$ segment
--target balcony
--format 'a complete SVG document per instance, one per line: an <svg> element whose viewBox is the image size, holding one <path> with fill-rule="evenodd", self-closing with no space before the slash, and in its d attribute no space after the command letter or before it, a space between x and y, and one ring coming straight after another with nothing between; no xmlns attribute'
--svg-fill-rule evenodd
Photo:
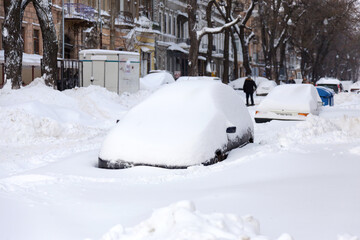
<svg viewBox="0 0 360 240"><path fill-rule="evenodd" d="M97 11L93 8L87 5L80 3L66 3L64 4L65 12L65 19L68 20L76 21L81 22L85 21L86 22L95 22L95 18L97 15Z"/></svg>
<svg viewBox="0 0 360 240"><path fill-rule="evenodd" d="M190 39L188 38L177 38L176 41L176 43L179 43L177 44L182 43L187 43L185 44L190 45Z"/></svg>
<svg viewBox="0 0 360 240"><path fill-rule="evenodd" d="M135 26L133 14L130 12L124 11L120 11L119 15L118 16L115 20L115 25L117 26L121 26L127 28L127 27L132 28Z"/></svg>

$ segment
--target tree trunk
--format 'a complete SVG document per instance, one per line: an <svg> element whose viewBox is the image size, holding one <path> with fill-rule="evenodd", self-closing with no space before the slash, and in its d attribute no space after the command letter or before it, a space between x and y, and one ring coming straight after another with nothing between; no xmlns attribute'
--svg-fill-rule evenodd
<svg viewBox="0 0 360 240"><path fill-rule="evenodd" d="M115 26L115 18L117 13L116 10L116 0L111 0L111 14L110 31L110 48L111 50L115 50L115 39L116 35Z"/></svg>
<svg viewBox="0 0 360 240"><path fill-rule="evenodd" d="M235 40L235 37L232 31L231 33L231 37L233 50L234 56L234 79L238 79L239 77L238 73L239 71L238 60L237 56L238 56L237 48Z"/></svg>
<svg viewBox="0 0 360 240"><path fill-rule="evenodd" d="M239 34L241 45L243 57L243 66L245 70L245 74L248 76L252 74L252 72L249 59L249 50L248 43L246 43L245 38L245 31L244 27L240 27L240 34Z"/></svg>
<svg viewBox="0 0 360 240"><path fill-rule="evenodd" d="M11 82L12 89L19 89L22 83L22 75L23 40L21 36L21 26L22 20L21 5L21 1L4 0L5 18L3 25L3 44L4 48L5 68L5 80Z"/></svg>
<svg viewBox="0 0 360 240"><path fill-rule="evenodd" d="M230 34L230 30L228 27L225 31L224 44L224 51L223 55L224 59L224 68L223 77L222 79L223 83L228 84L229 82L229 46L230 40L229 42ZM225 8L226 12L226 17L225 21L226 23L230 22L231 6L231 0L227 0L227 3Z"/></svg>
<svg viewBox="0 0 360 240"><path fill-rule="evenodd" d="M45 78L45 84L49 86L56 87L57 73L57 63L58 43L56 35L56 31L54 25L51 8L51 3L47 0L33 0L34 8L35 8L40 25L42 33L43 43L43 52L42 67L41 71Z"/></svg>
<svg viewBox="0 0 360 240"><path fill-rule="evenodd" d="M190 41L189 57L188 61L189 67L189 75L192 76L198 76L198 56L199 44L199 40L197 36L196 27L197 4L197 0L187 0L188 25Z"/></svg>
<svg viewBox="0 0 360 240"><path fill-rule="evenodd" d="M211 72L207 72L209 64L211 66L212 57L213 45L213 36L212 34L208 34L208 43L207 50L206 69L206 74L207 76L211 76ZM213 3L214 5L214 0L211 0L208 4L206 10L207 27L212 28L213 26L211 18L212 9Z"/></svg>

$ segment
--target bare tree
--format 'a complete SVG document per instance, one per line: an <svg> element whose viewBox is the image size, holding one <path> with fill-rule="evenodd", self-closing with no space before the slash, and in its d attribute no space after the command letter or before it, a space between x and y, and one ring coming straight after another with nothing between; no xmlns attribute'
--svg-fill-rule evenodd
<svg viewBox="0 0 360 240"><path fill-rule="evenodd" d="M240 15L236 16L236 18L230 18L232 20L219 27L205 27L198 30L196 15L197 14L198 6L197 0L187 0L187 7L189 30L190 43L189 58L189 75L194 76L198 75L198 54L199 46L201 39L204 35L211 34L215 34L223 32L224 30L232 27L240 22L240 26L245 26L248 19L251 15L252 10L257 2L257 0L252 0L249 8L244 18ZM250 16L247 15L250 11Z"/></svg>
<svg viewBox="0 0 360 240"><path fill-rule="evenodd" d="M5 77L7 81L10 81L13 89L19 89L22 83L21 75L22 69L22 60L23 44L23 40L21 36L22 8L22 2L18 1L4 0L5 17L2 30L5 62Z"/></svg>
<svg viewBox="0 0 360 240"><path fill-rule="evenodd" d="M5 72L7 80L11 81L13 90L21 87L22 82L21 75L22 63L23 41L21 34L21 27L23 15L26 7L28 3L32 2L36 11L42 32L43 42L43 49L42 72L45 79L45 83L49 86L55 86L55 82L57 78L57 61L58 43L57 39L51 11L51 3L47 0L26 0L18 1L4 0L5 14L5 20L3 26L3 37L5 61Z"/></svg>
<svg viewBox="0 0 360 240"><path fill-rule="evenodd" d="M321 77L326 76L341 77L339 76L348 77L352 74L343 74L346 72L354 71L354 76L357 75L357 67L350 67L350 65L356 65L359 61L354 49L358 49L358 45L357 41L352 39L357 39L359 34L358 27L359 14L356 0L345 0L341 1L333 0L326 1L316 0L302 0L300 3L301 8L305 11L304 17L299 21L296 28L292 29L291 36L291 42L299 52L301 56L301 69L302 75L308 77L314 82Z"/></svg>

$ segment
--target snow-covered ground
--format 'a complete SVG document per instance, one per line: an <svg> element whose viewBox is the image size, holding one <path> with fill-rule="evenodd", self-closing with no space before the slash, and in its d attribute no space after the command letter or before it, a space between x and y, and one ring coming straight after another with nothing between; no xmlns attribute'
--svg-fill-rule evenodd
<svg viewBox="0 0 360 240"><path fill-rule="evenodd" d="M200 166L177 170L172 170L149 167L138 167L122 170L109 170L96 168L100 146L107 133L128 110L151 94L148 90L133 94L117 95L95 86L58 92L46 87L38 80L20 90L0 89L0 239L175 239L322 240L356 240L360 233L360 95L349 93L335 94L335 107L325 107L319 116L311 116L305 122L275 121L263 124L255 124L255 143L232 151L224 162L206 167ZM255 107L249 107L249 112L253 117ZM264 98L256 97L254 102L258 103Z"/></svg>

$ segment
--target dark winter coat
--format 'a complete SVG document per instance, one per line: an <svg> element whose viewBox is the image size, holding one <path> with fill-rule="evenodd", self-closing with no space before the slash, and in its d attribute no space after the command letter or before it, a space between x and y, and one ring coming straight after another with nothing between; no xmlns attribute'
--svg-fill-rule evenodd
<svg viewBox="0 0 360 240"><path fill-rule="evenodd" d="M244 81L243 90L246 94L247 93L251 94L255 92L253 91L255 91L257 87L255 81L250 78L248 78Z"/></svg>

